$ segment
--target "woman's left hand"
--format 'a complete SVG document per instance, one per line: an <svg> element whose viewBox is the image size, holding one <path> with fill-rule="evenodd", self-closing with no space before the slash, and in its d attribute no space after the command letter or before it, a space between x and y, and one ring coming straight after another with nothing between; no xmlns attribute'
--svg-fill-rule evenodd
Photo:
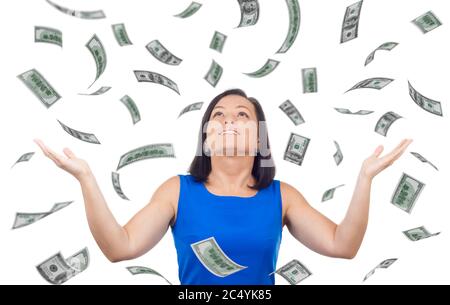
<svg viewBox="0 0 450 305"><path fill-rule="evenodd" d="M375 149L374 153L363 162L361 169L361 175L367 178L372 179L379 173L394 163L404 152L408 146L412 141L412 139L403 139L397 147L383 157L379 158L379 157L382 152L384 148L381 144Z"/></svg>

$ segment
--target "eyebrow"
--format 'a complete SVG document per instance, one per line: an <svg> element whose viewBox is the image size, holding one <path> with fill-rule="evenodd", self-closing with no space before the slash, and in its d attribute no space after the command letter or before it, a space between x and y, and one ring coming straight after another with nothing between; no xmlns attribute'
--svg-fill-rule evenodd
<svg viewBox="0 0 450 305"><path fill-rule="evenodd" d="M235 107L238 108L245 108L250 111L251 110L247 107L243 105L239 105ZM216 106L212 109L214 110L216 108L223 108L225 107L218 105L220 106Z"/></svg>

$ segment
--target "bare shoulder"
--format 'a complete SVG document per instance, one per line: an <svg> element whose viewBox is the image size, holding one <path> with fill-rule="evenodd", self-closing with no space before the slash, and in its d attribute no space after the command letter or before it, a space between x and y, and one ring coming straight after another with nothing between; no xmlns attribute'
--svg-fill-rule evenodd
<svg viewBox="0 0 450 305"><path fill-rule="evenodd" d="M172 176L164 181L155 191L153 196L157 198L162 201L174 203L178 201L179 192L180 188L180 180L179 176Z"/></svg>
<svg viewBox="0 0 450 305"><path fill-rule="evenodd" d="M297 202L301 203L305 202L305 200L303 196L299 190L290 184L282 181L280 181L280 191L282 196L283 204L284 205L288 208L292 202Z"/></svg>

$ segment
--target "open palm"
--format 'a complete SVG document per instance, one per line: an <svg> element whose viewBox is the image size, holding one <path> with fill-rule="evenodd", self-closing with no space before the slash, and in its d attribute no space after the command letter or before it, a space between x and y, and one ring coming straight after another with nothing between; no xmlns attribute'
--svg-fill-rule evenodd
<svg viewBox="0 0 450 305"><path fill-rule="evenodd" d="M373 154L369 157L363 162L361 170L363 174L372 179L374 177L379 173L391 165L401 156L412 141L412 139L405 139L400 142L396 148L395 148L389 153L382 157L379 157L383 151L384 147L381 145L376 148Z"/></svg>
<svg viewBox="0 0 450 305"><path fill-rule="evenodd" d="M63 149L65 156L56 153L45 145L42 141L38 139L34 139L34 142L40 147L44 154L46 156L53 161L56 165L69 173L78 179L83 175L89 172L89 168L88 163L84 160L76 157L74 153L68 148Z"/></svg>

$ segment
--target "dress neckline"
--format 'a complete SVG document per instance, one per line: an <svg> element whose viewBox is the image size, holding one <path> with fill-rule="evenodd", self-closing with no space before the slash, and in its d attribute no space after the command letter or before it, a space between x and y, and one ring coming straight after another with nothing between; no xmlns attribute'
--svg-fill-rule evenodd
<svg viewBox="0 0 450 305"><path fill-rule="evenodd" d="M213 193L208 190L204 182L201 182L201 186L204 190L205 192L214 197L223 198L231 198L246 199L250 199L255 198L260 194L261 190L258 190L257 193L251 196L246 197L242 196L226 195L218 195Z"/></svg>

